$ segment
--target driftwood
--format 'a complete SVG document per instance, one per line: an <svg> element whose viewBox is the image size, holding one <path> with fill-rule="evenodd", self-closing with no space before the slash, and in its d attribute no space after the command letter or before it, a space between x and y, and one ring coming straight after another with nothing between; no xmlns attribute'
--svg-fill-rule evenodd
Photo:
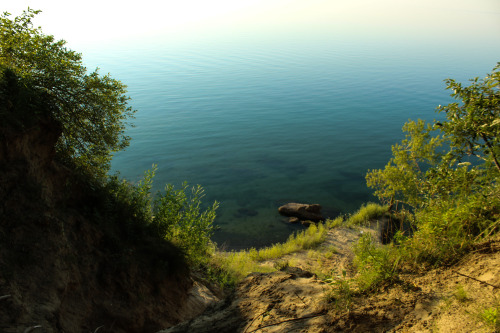
<svg viewBox="0 0 500 333"><path fill-rule="evenodd" d="M275 323L265 325L257 328L253 330L248 332L249 333L257 332L257 331L262 329L265 328L282 324L283 323L308 319L322 316L327 314L326 312L322 312L320 313L312 314L310 315L298 318L295 318L283 320Z"/></svg>

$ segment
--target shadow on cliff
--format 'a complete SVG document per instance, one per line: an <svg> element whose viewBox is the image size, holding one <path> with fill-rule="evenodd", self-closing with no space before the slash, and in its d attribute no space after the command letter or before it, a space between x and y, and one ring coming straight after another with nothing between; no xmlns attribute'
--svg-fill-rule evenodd
<svg viewBox="0 0 500 333"><path fill-rule="evenodd" d="M173 325L190 317L189 309L182 306L193 284L183 253L179 249L162 239L147 223L132 215L130 204L109 195L104 185L81 172L77 172L68 164L59 162L54 147L61 133L61 126L51 116L51 107L43 93L25 86L10 70L0 69L0 332L26 332L38 327L47 332L132 332L153 332Z"/></svg>

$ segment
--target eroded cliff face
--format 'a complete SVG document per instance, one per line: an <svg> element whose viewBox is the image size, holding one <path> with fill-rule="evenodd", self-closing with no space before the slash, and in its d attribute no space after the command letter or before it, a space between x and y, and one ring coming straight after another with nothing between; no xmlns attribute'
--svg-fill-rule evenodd
<svg viewBox="0 0 500 333"><path fill-rule="evenodd" d="M171 245L143 234L121 241L121 225L110 223L103 227L99 219L101 206L99 195L69 169L54 160L54 146L60 134L60 126L53 120L46 118L40 120L36 125L22 131L13 131L0 125L0 332L24 332L38 326L45 332L104 332L152 332L169 327L203 310L203 304L193 303L189 295L193 284L179 251Z"/></svg>

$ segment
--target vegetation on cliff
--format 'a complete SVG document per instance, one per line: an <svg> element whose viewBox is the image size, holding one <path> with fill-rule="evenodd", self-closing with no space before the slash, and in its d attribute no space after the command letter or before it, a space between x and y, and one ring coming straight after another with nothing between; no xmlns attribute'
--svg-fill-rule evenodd
<svg viewBox="0 0 500 333"><path fill-rule="evenodd" d="M64 40L55 40L53 36L44 34L40 27L33 27L32 18L41 11L29 10L11 20L9 13L4 13L0 18L0 65L8 68L21 78L24 84L44 94L45 103L51 105L50 113L62 126L62 133L56 146L61 159L65 159L79 168L96 176L105 178L106 174L109 169L112 153L127 146L130 138L125 135L125 127L135 111L127 103L129 99L126 95L126 85L108 75L100 75L98 68L89 73L82 63L82 55L67 48Z"/></svg>
<svg viewBox="0 0 500 333"><path fill-rule="evenodd" d="M125 85L109 75L100 75L98 69L88 74L82 63L82 55L67 49L63 40L55 41L53 36L43 34L40 28L33 27L32 18L40 12L29 9L20 16L12 19L7 12L0 17L0 33L1 101L0 118L5 130L9 123L21 132L37 122L42 115L53 120L60 128L56 145L57 161L75 169L78 173L92 183L94 188L99 188L113 198L129 206L121 215L124 225L146 225L155 230L158 236L174 243L182 249L192 263L201 263L214 246L210 241L217 203L205 210L201 208L203 189L199 186L190 188L186 183L179 190L168 184L165 189L155 194L151 193L155 167L145 173L144 179L136 185L131 184L115 175L109 178L108 173L113 152L125 148L130 140L124 133L127 122L135 112L128 104Z"/></svg>
<svg viewBox="0 0 500 333"><path fill-rule="evenodd" d="M397 266L409 265L415 268L421 265L448 265L456 261L476 243L500 230L500 190L498 182L500 175L500 63L484 79L474 78L469 86L465 86L452 80L447 80L447 89L453 90L452 96L458 101L436 109L440 113L444 113L446 119L429 123L422 120L407 122L403 128L407 138L392 147L393 156L383 170L372 170L366 175L368 186L375 188L375 194L384 202L390 204L393 212L405 211L405 218L411 220L414 231L411 237L402 234L397 239L398 254L400 259L392 258Z"/></svg>

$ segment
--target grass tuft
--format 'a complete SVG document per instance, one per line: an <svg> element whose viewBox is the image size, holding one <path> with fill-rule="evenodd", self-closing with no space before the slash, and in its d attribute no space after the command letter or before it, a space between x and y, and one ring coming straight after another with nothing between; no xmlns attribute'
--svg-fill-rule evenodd
<svg viewBox="0 0 500 333"><path fill-rule="evenodd" d="M371 220L376 219L381 217L388 212L388 207L373 203L368 203L361 206L358 211L351 215L346 222L346 225L350 226L363 225L367 224Z"/></svg>

